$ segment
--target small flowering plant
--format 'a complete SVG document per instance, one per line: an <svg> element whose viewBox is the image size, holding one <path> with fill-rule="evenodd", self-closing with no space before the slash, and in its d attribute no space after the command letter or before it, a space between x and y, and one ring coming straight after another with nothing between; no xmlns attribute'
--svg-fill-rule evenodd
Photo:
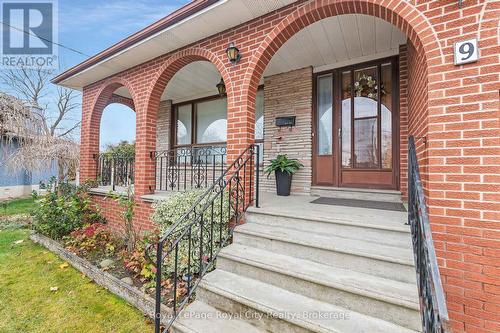
<svg viewBox="0 0 500 333"><path fill-rule="evenodd" d="M100 223L93 223L85 226L70 233L70 235L64 237L63 240L65 247L70 251L82 257L107 256L114 255L115 251L118 246L117 241L107 229Z"/></svg>

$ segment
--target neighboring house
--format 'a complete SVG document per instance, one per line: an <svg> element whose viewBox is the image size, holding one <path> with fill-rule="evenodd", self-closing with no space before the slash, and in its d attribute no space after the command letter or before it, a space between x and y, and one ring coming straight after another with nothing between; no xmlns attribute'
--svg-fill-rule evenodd
<svg viewBox="0 0 500 333"><path fill-rule="evenodd" d="M246 242L246 251L225 253L225 262L232 261L237 274L224 273L229 266L217 269L203 286L204 300L227 312L240 307L282 309L297 305L322 307L325 301L364 315L338 329L336 322L292 321L253 323L262 328L321 331L352 332L363 331L356 323L366 323L365 332L411 332L419 330L418 300L412 297L415 285L411 258L405 257L410 243L404 213L393 221L396 213L352 208L346 212L338 206L309 205L309 195L371 201L408 200L408 136L414 137L429 213L435 249L453 332L492 332L500 330L499 305L500 146L499 103L500 78L499 1L313 0L205 1L197 0L54 78L55 83L83 91L80 179L110 179L109 167L98 159L100 119L106 105L116 102L132 105L137 114L134 188L137 201L135 224L139 229L150 229L151 195L202 185L219 176L220 164L233 162L243 150L256 142L261 148L263 164L281 152L300 160L305 166L293 177L292 194L303 194L284 201L269 195L261 197L261 216L241 228L235 242ZM343 260L344 269L373 273L378 267L388 275L381 280L366 280L355 274L343 276L322 261L323 276L294 256L313 261L331 254L330 261ZM120 228L116 202L94 196L113 228ZM296 287L287 297L260 299L259 288L278 293L289 284ZM274 191L274 178L260 177L261 191ZM325 285L337 286L345 292L333 295ZM320 279L324 284L320 287L302 287ZM114 176L128 180L114 166ZM272 262L273 255L289 260ZM371 318L384 319L379 327ZM410 196L409 206L415 205L415 196ZM286 121L288 126L279 127L276 122ZM271 288L272 281L286 281ZM284 262L295 263L285 267L278 266ZM256 279L269 276L265 283ZM314 295L301 295L314 289ZM257 261L261 274L255 273ZM200 165L206 166L200 177ZM465 64L453 63L464 58Z"/></svg>
<svg viewBox="0 0 500 333"><path fill-rule="evenodd" d="M11 142L7 143L5 140L1 139L0 144L1 148L0 155L0 200L21 197L30 195L34 191L39 191L40 185L46 184L50 181L51 177L57 177L57 166L55 162L52 167L44 171L29 172L25 170L12 171L5 165L6 159L18 146L17 140L15 139Z"/></svg>
<svg viewBox="0 0 500 333"><path fill-rule="evenodd" d="M35 190L39 190L40 184L49 182L50 178L57 175L57 165L55 163L50 167L43 171L30 172L24 169L20 170L14 170L8 166L8 160L19 147L19 138L14 134L12 129L8 129L0 126L1 137L0 138L0 200L2 200L30 195ZM14 97L2 93L2 101L15 101L22 105L22 103ZM6 138L8 134L11 138Z"/></svg>

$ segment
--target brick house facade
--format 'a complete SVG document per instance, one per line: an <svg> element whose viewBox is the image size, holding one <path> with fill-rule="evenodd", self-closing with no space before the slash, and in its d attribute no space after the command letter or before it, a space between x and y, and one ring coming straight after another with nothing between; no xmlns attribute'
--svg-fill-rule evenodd
<svg viewBox="0 0 500 333"><path fill-rule="evenodd" d="M80 180L97 178L97 169L93 156L99 152L100 119L104 108L112 101L132 104L136 113L136 153L135 194L138 203L134 223L140 231L150 229L151 202L142 197L155 192L155 162L150 157L150 152L171 147L171 130L172 102L163 100L162 95L174 75L192 62L207 61L213 64L224 81L227 92L227 160L232 161L249 145L254 143L256 96L259 85L264 84L264 160L270 159L280 151L301 159L305 166L294 180L293 191L309 193L313 180L313 93L314 77L313 68L308 66L262 78L266 68L280 48L299 31L320 20L348 14L361 14L377 17L397 27L407 38L407 43L400 46L398 54L399 74L399 175L397 189L406 195L408 134L416 137L419 162L423 175L435 247L454 332L492 332L500 330L500 289L499 285L500 237L500 118L499 101L500 79L500 46L499 35L500 1L464 1L460 9L458 1L352 0L303 0L295 1L243 23L236 25L144 62L82 85L83 95ZM171 24L172 16L152 26L57 77L54 82L69 85L66 81L129 45L161 26ZM480 57L476 63L454 66L453 43L477 37ZM116 203L96 195L94 199L114 228L119 228ZM297 124L292 130L275 128L274 117L295 115ZM241 60L234 65L228 62L225 50L229 42L237 45L242 55ZM115 91L125 88L131 98L126 101L115 96ZM273 181L262 178L263 189L272 189ZM207 1L195 1L192 6L202 5Z"/></svg>

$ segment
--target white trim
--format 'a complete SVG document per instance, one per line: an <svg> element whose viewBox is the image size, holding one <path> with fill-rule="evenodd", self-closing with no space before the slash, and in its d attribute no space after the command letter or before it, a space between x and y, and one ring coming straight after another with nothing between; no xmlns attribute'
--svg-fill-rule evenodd
<svg viewBox="0 0 500 333"><path fill-rule="evenodd" d="M399 54L399 49L394 49L387 51L378 53L347 60L338 62L331 64L320 66L314 67L312 72L316 73L330 70L356 64L370 61L389 57L394 56Z"/></svg>

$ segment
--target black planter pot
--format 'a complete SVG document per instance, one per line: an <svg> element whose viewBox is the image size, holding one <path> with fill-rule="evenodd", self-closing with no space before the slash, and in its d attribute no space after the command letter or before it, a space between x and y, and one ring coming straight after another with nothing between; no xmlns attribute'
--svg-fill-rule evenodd
<svg viewBox="0 0 500 333"><path fill-rule="evenodd" d="M292 178L292 175L287 173L276 170L275 173L276 182L277 194L279 196L289 196L290 194Z"/></svg>

